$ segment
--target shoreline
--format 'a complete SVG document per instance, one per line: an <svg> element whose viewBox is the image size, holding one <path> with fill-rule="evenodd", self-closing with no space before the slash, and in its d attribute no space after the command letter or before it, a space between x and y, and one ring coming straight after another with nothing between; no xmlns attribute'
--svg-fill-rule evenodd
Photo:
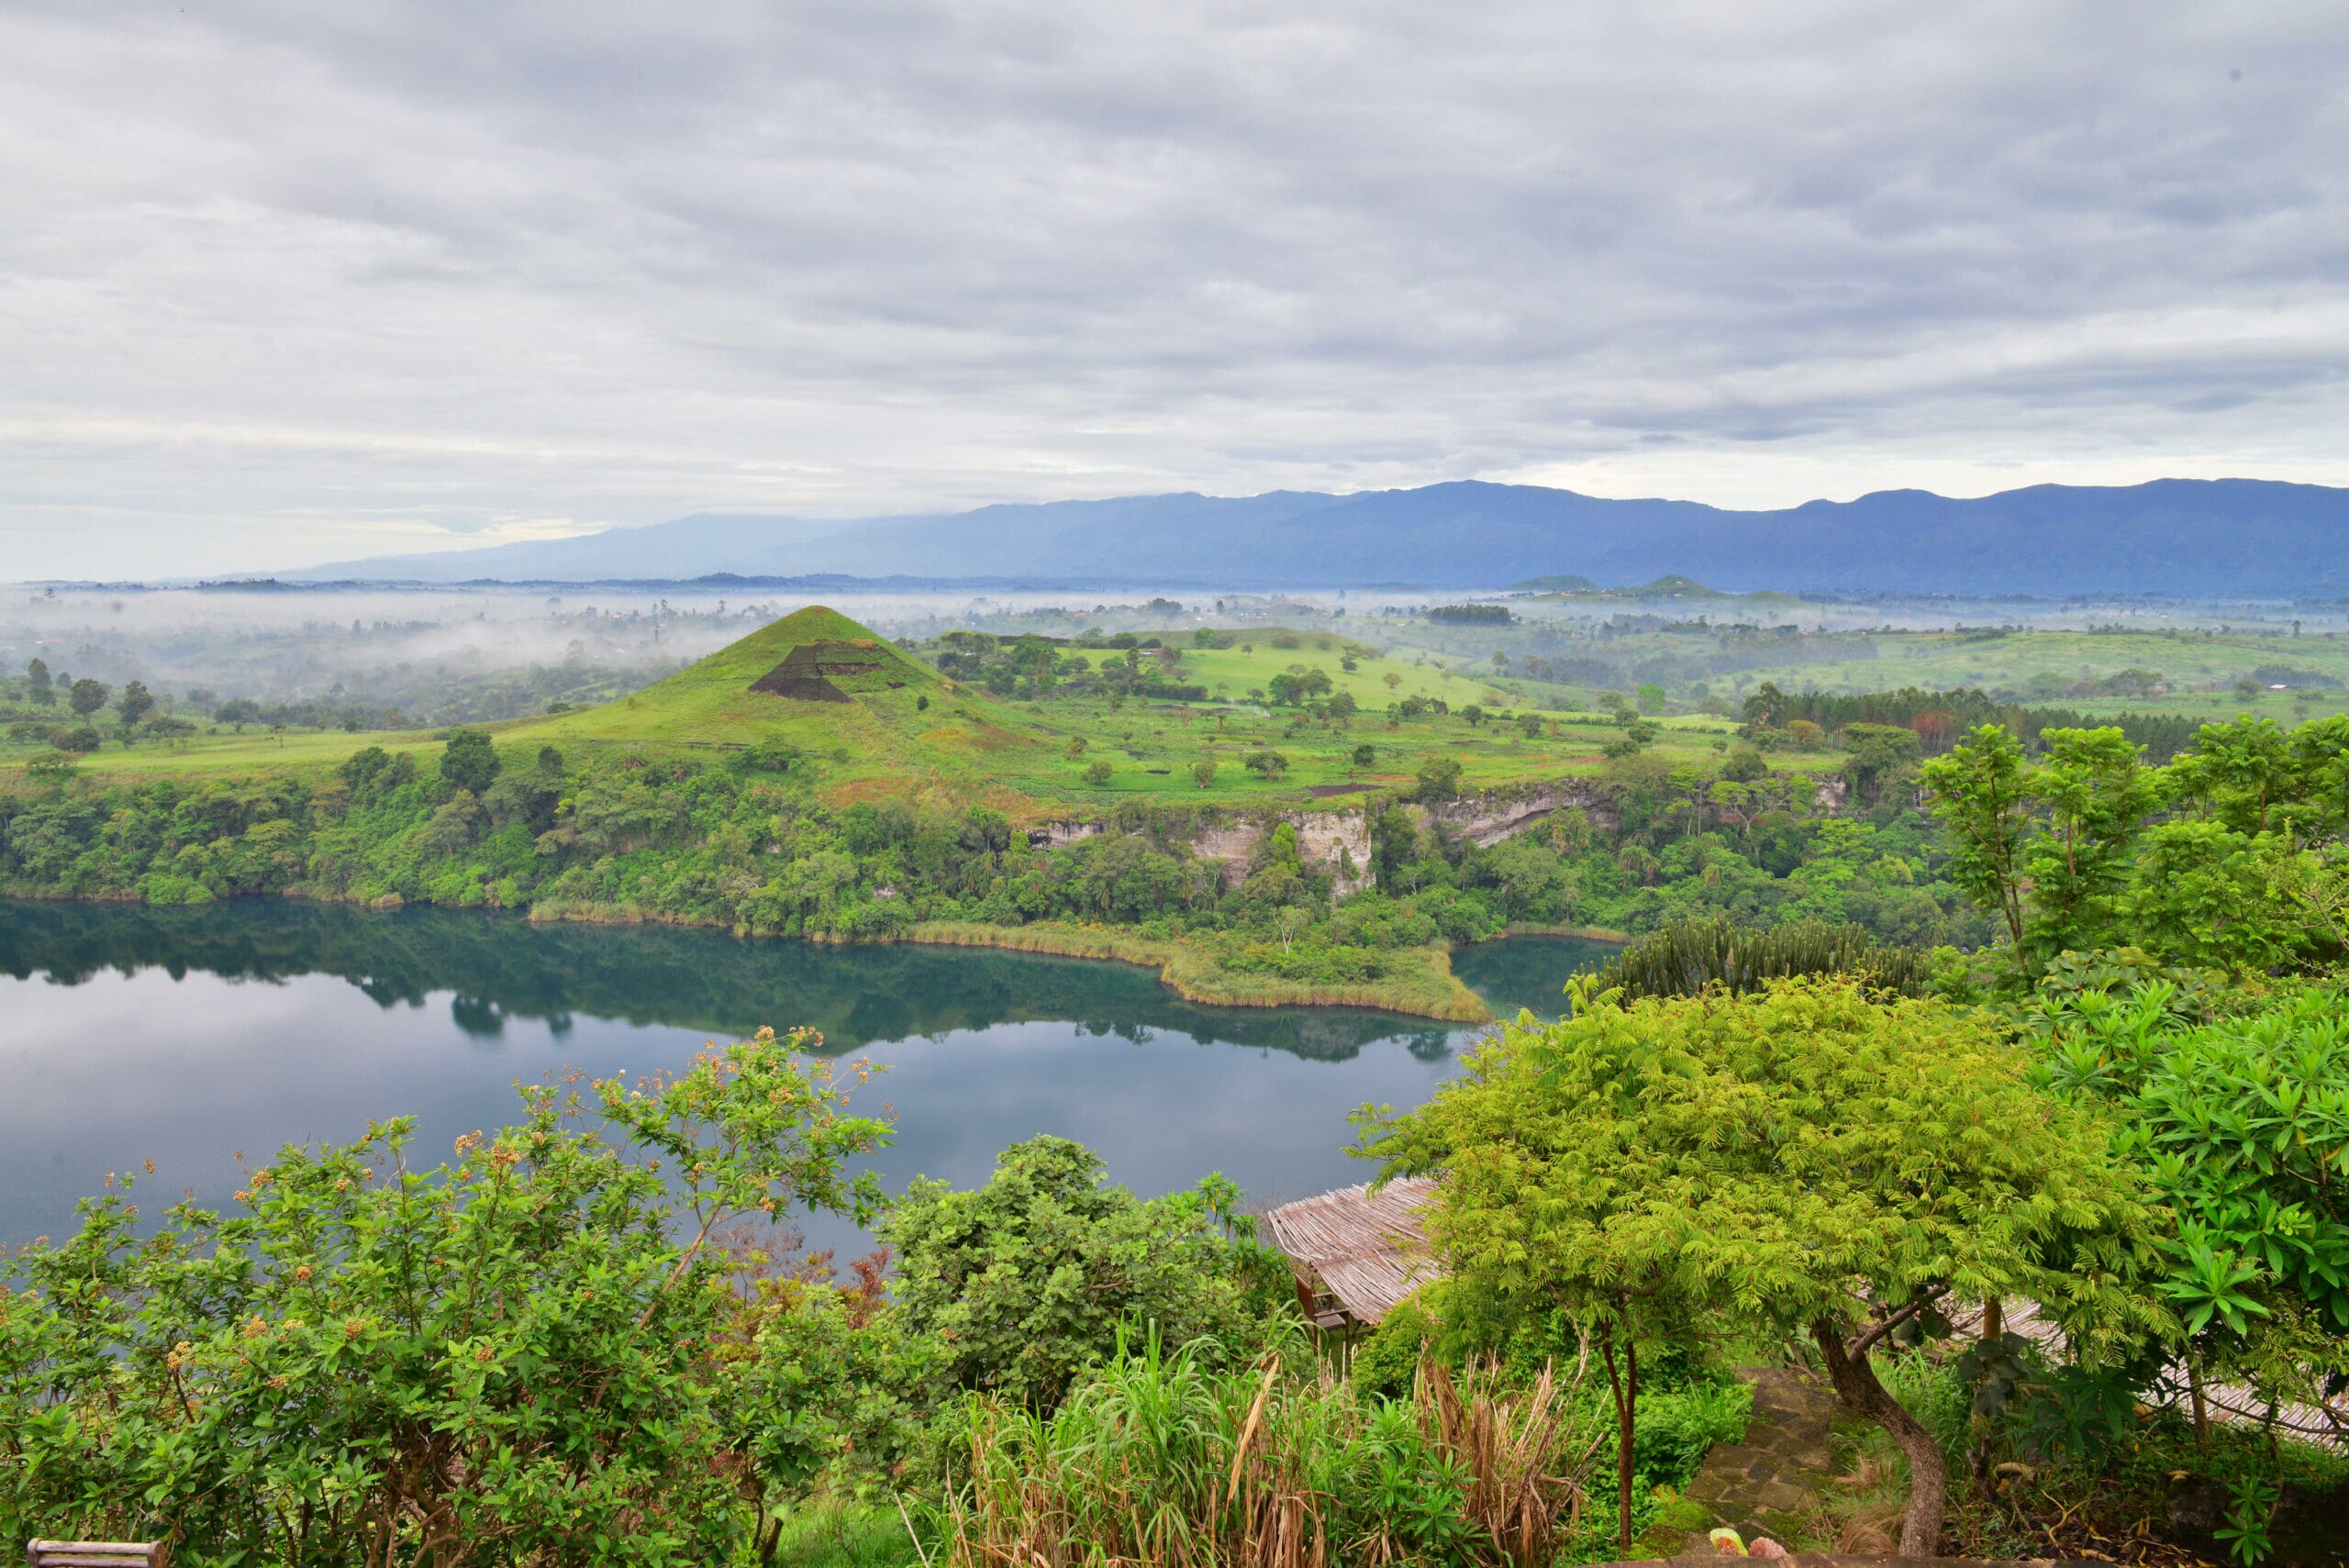
<svg viewBox="0 0 2349 1568"><path fill-rule="evenodd" d="M996 949L1125 963L1157 970L1159 981L1186 1000L1203 1006L1264 1008L1289 1006L1356 1008L1458 1024L1489 1023L1496 1015L1451 970L1448 946L1389 951L1386 956L1405 972L1368 984L1319 985L1255 974L1231 974L1214 968L1201 949L1185 942L1107 928L1043 921L1016 928L957 921L926 921L897 936L863 940L829 937L767 938L841 946L884 946L900 943ZM756 934L714 922L678 918L630 909L592 905L540 905L519 910L500 905L427 905L423 906L519 916L531 922L665 926L724 931L740 938ZM250 897L307 900L389 912L408 906L398 895L373 898L293 888ZM134 894L76 894L5 889L0 895L29 902L151 905Z"/></svg>
<svg viewBox="0 0 2349 1568"><path fill-rule="evenodd" d="M1415 996L1386 983L1327 986L1261 976L1233 976L1198 965L1199 950L1181 942L1099 928L1045 921L1019 927L939 921L920 923L896 940L936 945L981 947L1122 962L1158 970L1160 982L1188 1001L1202 1005L1243 1007L1316 1006L1376 1010L1444 1022L1474 1024L1491 1021L1494 1013L1451 972L1448 950L1442 948L1393 950L1393 957L1419 960L1426 966L1423 980L1446 991L1442 1000ZM1232 979L1246 979L1251 988L1244 993L1227 983Z"/></svg>
<svg viewBox="0 0 2349 1568"><path fill-rule="evenodd" d="M1610 928L1568 924L1553 924L1513 922L1505 927L1498 936L1488 940L1497 940L1523 937L1571 939L1627 945L1634 940L1628 932Z"/></svg>

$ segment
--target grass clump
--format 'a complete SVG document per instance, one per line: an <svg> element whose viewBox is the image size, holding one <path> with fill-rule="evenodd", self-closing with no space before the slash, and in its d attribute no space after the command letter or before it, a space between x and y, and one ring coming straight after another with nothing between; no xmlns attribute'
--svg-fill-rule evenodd
<svg viewBox="0 0 2349 1568"><path fill-rule="evenodd" d="M1513 1568L1549 1563L1580 1517L1580 1473L1590 1450L1575 1389L1546 1373L1513 1387L1487 1370L1453 1375L1432 1361L1422 1367L1408 1399L1367 1393L1323 1370L1304 1375L1273 1354L1261 1368L1219 1370L1190 1351L1165 1351L1153 1337L1137 1352L1113 1358L1051 1415L1003 1401L975 1400L963 1407L941 1455L956 1478L937 1507L942 1562L958 1565L1085 1562L1108 1568L1248 1562L1276 1568L1335 1562L1446 1563Z"/></svg>

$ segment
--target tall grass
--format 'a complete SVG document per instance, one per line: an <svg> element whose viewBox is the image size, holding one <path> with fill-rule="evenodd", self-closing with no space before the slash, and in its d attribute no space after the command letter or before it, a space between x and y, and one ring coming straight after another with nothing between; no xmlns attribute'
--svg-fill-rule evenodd
<svg viewBox="0 0 2349 1568"><path fill-rule="evenodd" d="M1505 1391L1489 1372L1453 1375L1428 1362L1408 1401L1362 1394L1319 1367L1309 1377L1272 1360L1261 1369L1219 1373L1188 1352L1165 1353L1156 1342L1108 1364L1052 1415L984 1400L964 1407L957 1448L960 1464L939 1511L943 1562L960 1568L1141 1567L1327 1568L1332 1564L1465 1564L1509 1568L1549 1563L1563 1534L1578 1523L1584 1474L1606 1433L1576 1423L1575 1393L1544 1372L1529 1385Z"/></svg>

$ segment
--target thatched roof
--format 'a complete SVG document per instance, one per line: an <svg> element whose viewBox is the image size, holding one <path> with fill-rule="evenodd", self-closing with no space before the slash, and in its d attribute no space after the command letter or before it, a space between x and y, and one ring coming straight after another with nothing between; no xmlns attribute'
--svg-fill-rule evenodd
<svg viewBox="0 0 2349 1568"><path fill-rule="evenodd" d="M1282 1206L1267 1215L1270 1240L1289 1257L1300 1281L1334 1297L1348 1317L1364 1325L1375 1325L1397 1301L1442 1273L1425 1242L1419 1213L1435 1191L1435 1179L1421 1177L1392 1181L1373 1195L1365 1186L1349 1187Z"/></svg>

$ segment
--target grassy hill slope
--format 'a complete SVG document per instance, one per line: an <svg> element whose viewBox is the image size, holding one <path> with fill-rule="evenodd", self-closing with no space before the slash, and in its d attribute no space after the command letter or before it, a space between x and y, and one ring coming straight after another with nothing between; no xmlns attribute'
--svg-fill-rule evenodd
<svg viewBox="0 0 2349 1568"><path fill-rule="evenodd" d="M834 780L847 787L877 777L948 782L992 781L1003 771L1026 772L1052 743L1034 722L980 691L944 679L865 627L827 606L810 606L772 623L647 689L615 702L541 718L487 726L501 745L611 746L651 751L727 751L775 742L825 759ZM436 759L440 745L433 731L273 735L256 730L192 739L176 749L154 743L133 751L106 750L83 763L86 772L180 774L244 769L334 766L368 745ZM833 662L873 666L827 681L846 701L805 700L751 689L802 649L822 650Z"/></svg>
<svg viewBox="0 0 2349 1568"><path fill-rule="evenodd" d="M720 751L777 742L832 761L836 780L921 774L976 780L994 775L998 762L1023 761L1050 743L1033 722L984 693L943 678L852 619L823 606L810 606L766 626L646 690L617 702L522 724L499 732L500 743L607 744ZM792 662L795 653L815 653L818 678L846 700L816 700L753 689L761 681Z"/></svg>

